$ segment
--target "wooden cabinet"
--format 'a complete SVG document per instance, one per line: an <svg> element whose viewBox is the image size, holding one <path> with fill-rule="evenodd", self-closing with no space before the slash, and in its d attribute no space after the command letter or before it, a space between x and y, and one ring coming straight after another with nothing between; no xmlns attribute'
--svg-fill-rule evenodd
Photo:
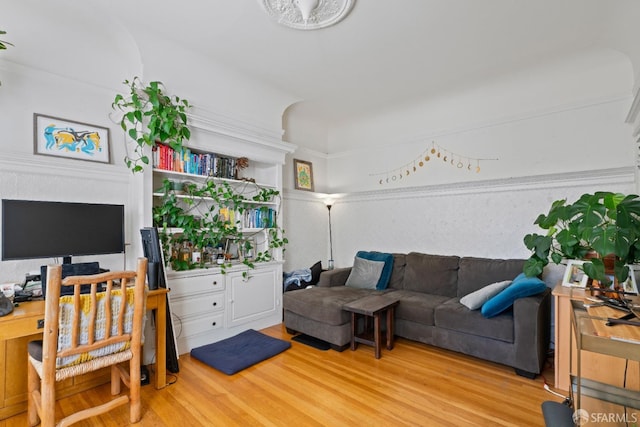
<svg viewBox="0 0 640 427"><path fill-rule="evenodd" d="M231 336L250 328L261 329L282 322L281 300L282 296L282 268L280 262L258 264L254 269L239 265L223 274L217 268L168 273L170 302L179 354L187 353L193 348L212 343Z"/></svg>
<svg viewBox="0 0 640 427"><path fill-rule="evenodd" d="M621 384L616 371L611 372L606 379L593 379L586 376L584 370L592 367L586 364L583 355L587 352L593 356L597 355L617 359L626 363L634 363L635 368L640 360L640 333L637 326L623 325L611 325L608 320L621 317L620 311L604 306L594 306L586 308L581 300L572 300L572 334L576 348L576 363L571 365L574 408L579 409L589 408L592 412L594 406L587 399L595 399L598 410L605 404L611 405L607 413L616 413L621 416L617 418L631 420L628 412L629 408L640 409L640 390L638 386L638 374L636 369L634 374L629 374L628 370L624 370ZM613 409L617 405L622 406L617 410ZM610 363L607 368L615 368Z"/></svg>
<svg viewBox="0 0 640 427"><path fill-rule="evenodd" d="M569 369L576 366L577 351L571 328L572 300L583 300L589 296L583 289L564 287L559 283L553 290L555 306L554 312L555 316L555 352L554 356L555 376L555 388L565 391L569 391L571 375L576 375ZM627 367L625 359L584 350L582 350L582 377L597 381L611 384L620 387L639 388L639 365L637 361L629 361Z"/></svg>
<svg viewBox="0 0 640 427"><path fill-rule="evenodd" d="M226 317L228 327L235 327L260 321L264 318L269 318L282 320L280 304L282 296L282 268L258 268L244 273L239 271L229 274L228 281L227 297L229 304Z"/></svg>

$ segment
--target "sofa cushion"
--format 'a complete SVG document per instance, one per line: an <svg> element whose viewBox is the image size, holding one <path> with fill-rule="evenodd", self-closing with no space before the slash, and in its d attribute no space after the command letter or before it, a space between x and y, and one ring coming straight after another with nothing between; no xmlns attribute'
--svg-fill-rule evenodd
<svg viewBox="0 0 640 427"><path fill-rule="evenodd" d="M384 266L381 273L377 284L376 285L376 290L383 290L387 288L392 272L394 258L392 254L388 253L376 252L358 251L355 257L361 258L372 261L380 261L384 262Z"/></svg>
<svg viewBox="0 0 640 427"><path fill-rule="evenodd" d="M317 285L318 282L322 271L322 266L321 261L318 261L310 268L312 277L310 282L306 284L308 285Z"/></svg>
<svg viewBox="0 0 640 427"><path fill-rule="evenodd" d="M406 255L406 265L405 269L403 289L436 295L454 297L456 293L457 274L459 257L455 256L448 256L432 255L413 252Z"/></svg>
<svg viewBox="0 0 640 427"><path fill-rule="evenodd" d="M435 326L441 328L478 336L494 339L511 343L514 341L514 320L512 311L506 312L490 319L483 317L480 311L472 311L463 305L456 299L451 299L446 302L438 306L435 310Z"/></svg>
<svg viewBox="0 0 640 427"><path fill-rule="evenodd" d="M406 254L394 253L393 256L394 260L393 261L392 271L389 282L387 288L394 289L403 289L404 273L406 265Z"/></svg>
<svg viewBox="0 0 640 427"><path fill-rule="evenodd" d="M283 296L283 305L284 309L313 320L332 325L341 325L350 322L350 314L342 310L342 306L345 304L371 294L371 290L361 289L343 286L337 286L333 287L315 287L307 289L302 289L284 293Z"/></svg>
<svg viewBox="0 0 640 427"><path fill-rule="evenodd" d="M512 280L508 280L490 284L478 290L466 295L460 299L460 303L471 310L476 310L481 308L483 304L499 293L511 284Z"/></svg>
<svg viewBox="0 0 640 427"><path fill-rule="evenodd" d="M513 280L511 285L492 298L483 305L481 311L482 315L488 318L495 316L501 313L511 307L516 299L534 295L541 293L547 288L545 283L537 277L527 277L522 273Z"/></svg>
<svg viewBox="0 0 640 427"><path fill-rule="evenodd" d="M395 315L396 319L401 319L430 326L434 326L434 311L436 307L450 299L450 297L428 294L420 292L401 290L397 290L392 293L393 297L401 300L395 311Z"/></svg>
<svg viewBox="0 0 640 427"><path fill-rule="evenodd" d="M489 284L512 279L522 272L525 260L515 259L492 259L484 258L464 257L459 260L459 265L457 289L457 296L460 298Z"/></svg>
<svg viewBox="0 0 640 427"><path fill-rule="evenodd" d="M373 261L355 256L353 266L344 286L365 289L375 289L380 279L384 266L384 261Z"/></svg>

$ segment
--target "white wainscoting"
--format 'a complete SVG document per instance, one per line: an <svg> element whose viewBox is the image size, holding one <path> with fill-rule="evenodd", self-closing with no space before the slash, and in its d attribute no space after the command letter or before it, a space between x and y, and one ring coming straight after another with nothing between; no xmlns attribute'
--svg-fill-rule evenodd
<svg viewBox="0 0 640 427"><path fill-rule="evenodd" d="M635 192L634 167L523 177L518 178L344 194L337 198L332 209L333 250L336 267L352 266L353 257L358 250L374 250L390 252L406 252L415 251L428 253L503 258L526 258L529 254L523 243L524 235L540 230L533 223L540 213L546 213L554 200L566 198L571 202L586 192L611 191L630 193ZM311 266L318 259L325 265L328 258L328 221L327 210L322 200L311 194L295 191L285 191L284 198L287 237L290 241L285 254L285 271Z"/></svg>

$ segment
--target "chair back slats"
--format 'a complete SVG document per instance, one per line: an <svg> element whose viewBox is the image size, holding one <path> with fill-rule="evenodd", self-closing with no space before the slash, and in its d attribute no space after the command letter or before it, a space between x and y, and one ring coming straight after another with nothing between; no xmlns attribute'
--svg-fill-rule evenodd
<svg viewBox="0 0 640 427"><path fill-rule="evenodd" d="M62 267L58 265L47 267L47 285L43 339L29 344L28 385L28 417L29 425L53 426L56 421L56 382L109 367L111 372L111 393L114 397L120 394L122 383L129 387L129 394L119 396L107 402L68 415L57 424L66 426L87 418L108 412L120 405L129 404L130 423L135 424L141 420L140 372L142 339L146 306L145 283L148 262L146 258L138 258L136 271L122 271L101 273L96 275L73 276L62 279ZM69 295L61 295L62 286L72 286L74 291Z"/></svg>
<svg viewBox="0 0 640 427"><path fill-rule="evenodd" d="M85 321L79 316L73 316L70 323L70 335L68 344L62 349L58 341L58 348L54 349L57 358L65 358L97 351L106 347L129 342L133 339L134 330L127 332L127 325L131 323L132 317L127 317L128 294L135 292L134 301L139 298L144 300L144 286L139 289L135 285L136 281L141 280L144 284L145 278L143 274L140 278L137 271L130 271L108 272L87 276L71 276L61 280L59 275L56 271L60 266L50 266L48 270L46 304L52 306L50 312L55 312L57 317L64 314L54 301L62 301L66 298L73 298L71 304L75 313L83 312L86 317ZM73 286L73 295L60 297L61 286ZM143 310L137 310L137 304L131 306L133 319L144 316ZM90 294L81 294L82 285L90 284ZM61 334L65 331L57 330L55 334ZM136 338L141 339L141 331Z"/></svg>

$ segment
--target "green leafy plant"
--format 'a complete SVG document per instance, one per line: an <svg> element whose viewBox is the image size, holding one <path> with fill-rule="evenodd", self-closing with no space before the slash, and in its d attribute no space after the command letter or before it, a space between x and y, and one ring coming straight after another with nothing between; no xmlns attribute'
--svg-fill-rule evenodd
<svg viewBox="0 0 640 427"><path fill-rule="evenodd" d="M614 257L614 276L621 284L628 278L629 269L625 266L640 261L640 198L636 195L627 195L609 192L597 192L593 194L585 194L572 204L567 204L566 199L554 201L548 213L539 215L534 223L547 232L543 235L535 233L529 234L524 238L525 246L533 252L525 264L524 271L527 276L536 276L542 273L543 268L551 261L558 265L565 259L574 259L589 260L583 264L584 273L589 277L606 284L610 283L604 261L605 257Z"/></svg>
<svg viewBox="0 0 640 427"><path fill-rule="evenodd" d="M144 165L149 165L149 158L145 153L145 147L152 147L161 142L167 144L177 151L181 151L184 142L190 140L191 132L188 125L187 111L191 106L187 100L174 96L166 95L163 83L158 81L153 81L146 85L136 76L130 81L125 79L124 84L128 87L129 93L125 95L117 94L112 104L113 109L123 112L123 116L120 122L121 127L129 138L136 143L133 154L125 156L124 160L128 168L134 172L142 172Z"/></svg>
<svg viewBox="0 0 640 427"><path fill-rule="evenodd" d="M190 183L183 186L183 190L178 195L172 181L165 179L161 190L163 194L159 204L153 208L153 222L159 229L166 260L170 260L173 270L184 270L206 267L203 256L200 262L195 263L191 260L183 260L175 256L177 247L188 241L196 250L203 251L208 248L216 248L228 239L238 242L239 249L251 249L255 251L246 235L229 216L220 214L222 208L242 214L246 209L255 208L255 202L270 203L280 198L279 191L269 188L262 188L255 184L248 184L251 188L242 187L236 189L226 181L206 180L203 185ZM249 268L254 268L256 262L265 262L273 259L272 249L283 248L289 242L284 236L284 231L276 225L267 229L267 250L256 252L253 259L242 258L242 263ZM217 265L223 273L233 265L226 260L222 265ZM245 198L243 191L255 193L250 200ZM179 229L178 233L171 229Z"/></svg>
<svg viewBox="0 0 640 427"><path fill-rule="evenodd" d="M0 50L6 50L7 48L7 46L14 46L13 44L6 41L0 40ZM0 35L2 35L6 34L6 31L4 31L0 30ZM0 84L1 86L1 81Z"/></svg>
<svg viewBox="0 0 640 427"><path fill-rule="evenodd" d="M7 49L7 45L10 46L14 46L13 44L6 41L0 40L0 50L5 50ZM0 30L0 35L2 35L6 34L6 31L4 31Z"/></svg>

